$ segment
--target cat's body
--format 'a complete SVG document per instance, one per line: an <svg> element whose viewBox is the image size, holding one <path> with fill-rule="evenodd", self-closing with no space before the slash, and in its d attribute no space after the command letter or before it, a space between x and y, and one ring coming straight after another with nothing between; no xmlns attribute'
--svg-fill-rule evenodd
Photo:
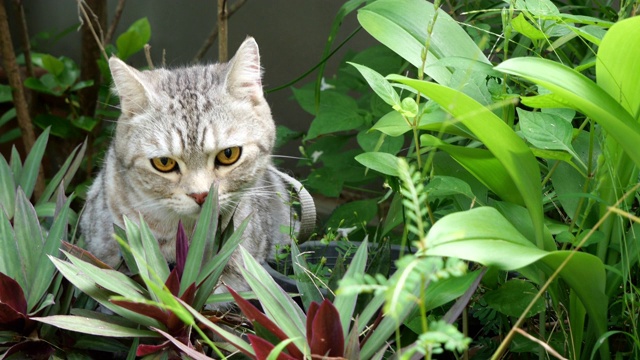
<svg viewBox="0 0 640 360"><path fill-rule="evenodd" d="M119 248L113 237L113 224L123 227L123 215L136 222L141 215L154 234L167 261L175 262L175 240L178 223L181 219L187 229L192 227L213 182L217 183L223 224L227 222L233 212L235 226L248 215L252 216L243 236L242 245L260 262L274 254L275 244L288 244L291 240L289 235L282 232L281 225L291 226L291 214L286 183L272 164L270 157L275 138L275 125L262 91L258 46L252 38L248 38L229 63L170 70L163 69L140 72L113 58L109 61L116 89L120 97L122 114L118 121L113 141L106 154L104 166L89 191L81 223L88 250L112 267L120 262ZM237 270L242 264L236 251L224 272L223 281L240 290L247 289Z"/></svg>

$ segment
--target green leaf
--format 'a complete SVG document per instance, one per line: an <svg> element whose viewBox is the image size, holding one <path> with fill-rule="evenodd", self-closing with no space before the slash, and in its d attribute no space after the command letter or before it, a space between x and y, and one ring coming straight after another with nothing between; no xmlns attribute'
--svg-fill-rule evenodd
<svg viewBox="0 0 640 360"><path fill-rule="evenodd" d="M336 296L333 303L339 314L344 335L349 333L349 328L357 300L358 293L342 292L338 289ZM364 275L368 254L368 241L364 240L361 244L355 254L348 268L341 281L347 279L360 277Z"/></svg>
<svg viewBox="0 0 640 360"><path fill-rule="evenodd" d="M36 206L43 204L51 200L54 193L59 187L60 184L64 184L65 189L69 184L83 160L87 145L86 140L82 145L78 145L67 158L58 171L49 181L43 193L36 203Z"/></svg>
<svg viewBox="0 0 640 360"><path fill-rule="evenodd" d="M45 317L33 317L30 319L51 325L62 329L89 334L93 335L111 337L158 337L158 335L152 331L136 329L126 327L102 320L86 317L67 315L56 315Z"/></svg>
<svg viewBox="0 0 640 360"><path fill-rule="evenodd" d="M45 131L39 136L25 160L18 184L24 192L28 199L32 196L42 161L48 140L49 133L49 129L45 129Z"/></svg>
<svg viewBox="0 0 640 360"><path fill-rule="evenodd" d="M332 213L325 225L325 228L331 228L335 230L339 227L344 228L348 228L355 226L360 229L367 224L376 216L378 210L377 201L375 198L370 200L366 200L354 201L338 206Z"/></svg>
<svg viewBox="0 0 640 360"><path fill-rule="evenodd" d="M427 31L429 22L433 19L435 13L433 4L419 0L379 0L369 4L358 11L358 19L363 28L380 42L394 51L418 69L423 66L422 54L429 35ZM476 60L489 64L490 62L469 36L452 17L442 10L438 10L438 16L433 29L433 33L430 37L430 45L424 69L424 73L443 84L448 84L451 73L445 66L433 66L439 59L453 56Z"/></svg>
<svg viewBox="0 0 640 360"><path fill-rule="evenodd" d="M561 271L560 276L576 293L599 332L607 331L606 317L608 306L608 300L604 292L606 279L604 265L597 257L583 252L557 251L548 252L537 248L519 232L495 208L483 207L445 216L432 227L426 238L427 255L455 257L480 263L487 266L494 266L503 270L511 270L522 269L532 264L549 275L571 256L571 259ZM590 281L583 281L586 277Z"/></svg>
<svg viewBox="0 0 640 360"><path fill-rule="evenodd" d="M39 255L42 250L44 240L37 215L34 208L21 189L18 189L16 196L16 204L14 216L14 225L15 237L19 253L19 257L21 265L21 272L27 281L23 289L26 295L30 293L32 285L31 281L37 274L37 263ZM33 302L28 304L28 309L36 305Z"/></svg>
<svg viewBox="0 0 640 360"><path fill-rule="evenodd" d="M32 285L30 290L26 295L28 303L34 306L41 300L44 294L51 284L55 270L55 266L49 261L48 256L59 256L59 250L69 222L68 221L70 209L70 205L73 200L73 195L66 202L59 211L50 228L41 252L35 255L38 257L36 268L30 281Z"/></svg>
<svg viewBox="0 0 640 360"><path fill-rule="evenodd" d="M565 66L546 59L522 57L510 59L497 66L496 70L506 73L519 76L544 87L552 91L565 105L581 112L599 123L620 145L636 165L640 165L640 140L640 125L635 121L633 116L603 89L581 74Z"/></svg>
<svg viewBox="0 0 640 360"><path fill-rule="evenodd" d="M33 120L36 125L41 128L44 129L50 128L51 135L65 139L68 139L79 136L80 133L78 129L70 124L70 120L69 119L54 115L50 113L43 113L35 116Z"/></svg>
<svg viewBox="0 0 640 360"><path fill-rule="evenodd" d="M161 287L169 276L169 268L167 262L160 249L159 242L156 240L149 227L141 216L140 219L140 237L143 249L143 253L140 255L144 256L145 261L149 268L154 279L153 280Z"/></svg>
<svg viewBox="0 0 640 360"><path fill-rule="evenodd" d="M14 231L11 223L5 212L1 207L0 210L0 249L3 249L0 252L0 272L5 274L14 279L20 286L23 290L27 289L27 278L21 266L21 259Z"/></svg>
<svg viewBox="0 0 640 360"><path fill-rule="evenodd" d="M383 174L393 176L398 176L398 158L395 156L387 153L379 152L368 152L359 155L355 157L356 161L367 167L377 171Z"/></svg>
<svg viewBox="0 0 640 360"><path fill-rule="evenodd" d="M364 78L376 94L388 104L398 110L402 107L399 95L387 80L381 75L375 71L365 66L350 62L346 62L356 68Z"/></svg>
<svg viewBox="0 0 640 360"><path fill-rule="evenodd" d="M15 197L16 187L14 177L12 173L12 169L6 161L4 156L0 156L0 211L4 210L9 219L13 218L13 214L15 209Z"/></svg>
<svg viewBox="0 0 640 360"><path fill-rule="evenodd" d="M511 24L516 31L532 40L539 40L546 39L547 35L543 32L528 22L525 18L524 14L520 13L517 17L511 20Z"/></svg>
<svg viewBox="0 0 640 360"><path fill-rule="evenodd" d="M195 231L190 242L180 287L180 295L193 283L196 283L201 270L202 262L209 260L204 258L205 251L208 247L212 252L214 246L213 241L218 229L219 204L218 200L218 189L214 182L209 190L209 194L206 198L201 210Z"/></svg>
<svg viewBox="0 0 640 360"><path fill-rule="evenodd" d="M463 180L455 177L438 175L433 177L425 187L425 190L430 198L435 197L445 197L455 195L462 195L474 200L477 197L473 193L470 186Z"/></svg>
<svg viewBox="0 0 640 360"><path fill-rule="evenodd" d="M640 18L634 17L617 22L609 29L602 41L598 50L596 62L596 75L598 85L622 105L627 112L636 120L640 119L640 75L638 71L637 61L640 56Z"/></svg>
<svg viewBox="0 0 640 360"><path fill-rule="evenodd" d="M319 303L324 299L316 284L313 275L309 274L309 266L304 256L300 254L300 250L296 244L292 241L291 246L291 257L293 270L296 277L296 286L302 299L305 309L308 309L312 301Z"/></svg>
<svg viewBox="0 0 640 360"><path fill-rule="evenodd" d="M130 26L128 30L119 36L116 41L118 52L118 57L124 61L135 53L143 49L144 45L149 42L151 35L151 29L147 18L145 17L136 21Z"/></svg>
<svg viewBox="0 0 640 360"><path fill-rule="evenodd" d="M529 304L533 300L538 290L532 282L516 279L508 281L498 289L487 292L483 297L489 307L509 316L515 317L519 317ZM544 311L545 307L544 302L542 298L538 298L533 308L525 316L530 317Z"/></svg>
<svg viewBox="0 0 640 360"><path fill-rule="evenodd" d="M570 123L556 115L546 113L526 111L518 108L517 111L520 123L520 127L525 138L532 144L540 149L549 150L562 150L570 153L586 170L586 166L571 145L573 134L573 127Z"/></svg>
<svg viewBox="0 0 640 360"><path fill-rule="evenodd" d="M369 152L385 152L394 155L398 153L402 148L404 144L404 137L400 136L388 136L384 133L372 132L364 130L358 133L357 138L358 143L363 150Z"/></svg>
<svg viewBox="0 0 640 360"><path fill-rule="evenodd" d="M97 119L92 117L86 116L83 115L76 118L71 118L71 123L76 127L88 132L90 132L101 122Z"/></svg>
<svg viewBox="0 0 640 360"><path fill-rule="evenodd" d="M312 122L306 136L304 141L316 138L321 135L343 131L356 129L364 124L364 119L358 112L358 106L356 102L352 97L335 92L323 91L321 101L317 115Z"/></svg>
<svg viewBox="0 0 640 360"><path fill-rule="evenodd" d="M12 89L11 86L4 84L0 84L0 103L8 102L13 101Z"/></svg>
<svg viewBox="0 0 640 360"><path fill-rule="evenodd" d="M410 86L424 94L434 101L438 103L457 120L461 122L482 142L503 166L513 181L529 212L536 229L536 239L540 248L554 249L556 244L544 244L543 233L542 190L539 178L540 174L538 164L531 151L509 126L487 108L459 91L444 86L429 82L410 79L402 76L394 76L393 79Z"/></svg>
<svg viewBox="0 0 640 360"><path fill-rule="evenodd" d="M295 338L294 342L299 349L309 349L306 345L306 327L305 322L306 317L300 308L275 282L264 268L242 247L239 247L246 268L240 269L245 279L260 301L264 311L267 316L278 325L289 338Z"/></svg>
<svg viewBox="0 0 640 360"><path fill-rule="evenodd" d="M57 77L64 71L65 67L64 63L60 60L48 54L44 54L42 57L42 67L48 71L56 77Z"/></svg>
<svg viewBox="0 0 640 360"><path fill-rule="evenodd" d="M14 107L8 110L1 116L0 117L0 126L2 126L9 122L11 120L16 117L16 108ZM1 90L1 85L0 88Z"/></svg>

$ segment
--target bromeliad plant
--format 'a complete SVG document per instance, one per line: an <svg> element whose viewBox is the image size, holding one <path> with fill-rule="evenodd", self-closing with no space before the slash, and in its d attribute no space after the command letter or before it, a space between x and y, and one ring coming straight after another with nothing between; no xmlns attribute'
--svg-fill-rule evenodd
<svg viewBox="0 0 640 360"><path fill-rule="evenodd" d="M0 249L0 332L0 353L5 357L13 356L42 358L53 354L55 341L54 331L33 320L36 317L66 310L63 299L66 290L61 283L62 279L51 262L47 260L48 256L57 257L61 242L68 239L69 224L75 224L77 216L70 208L73 197L65 198L65 188L79 166L85 150L85 146L76 148L58 172L51 180L34 206L29 200L32 196L38 171L44 154L49 134L48 128L39 137L23 164L15 148L8 163L4 157L0 157Z"/></svg>
<svg viewBox="0 0 640 360"><path fill-rule="evenodd" d="M237 232L229 225L225 231L220 231L219 215L216 195L210 195L205 202L190 243L181 224L178 229L176 247L176 264L172 271L166 262L153 235L142 218L139 225L125 218L125 230L117 229L116 234L130 276L110 268L82 249L69 245L65 254L69 261L51 258L55 266L66 279L114 315L109 315L87 309L71 309L71 315L58 315L34 318L34 320L68 330L108 337L145 339L150 338L167 338L163 341L138 344L137 341L133 344L136 356L153 357L162 355L172 357L185 353L190 355L201 354L202 345L192 343L192 331L201 332L194 320L179 304L177 299L200 311L208 304L217 300L212 295L227 261L239 243L241 234L246 226L247 220L238 225ZM212 188L210 194L217 194L217 189ZM209 341L211 348L217 350L216 346Z"/></svg>

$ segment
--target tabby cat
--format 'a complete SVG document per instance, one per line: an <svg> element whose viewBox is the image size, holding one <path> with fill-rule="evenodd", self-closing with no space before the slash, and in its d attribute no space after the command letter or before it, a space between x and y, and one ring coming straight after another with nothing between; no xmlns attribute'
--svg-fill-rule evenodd
<svg viewBox="0 0 640 360"><path fill-rule="evenodd" d="M162 252L169 263L175 262L175 241L178 222L182 221L187 229L192 229L213 182L217 184L223 223L228 223L232 212L235 225L251 214L251 219L243 235L242 246L261 262L274 254L276 246L290 243L290 236L280 231L281 225L290 226L292 222L286 176L274 168L271 158L276 132L270 110L262 91L260 58L257 44L253 38L246 38L233 59L226 63L166 70L138 71L116 58L109 59L115 90L120 98L122 114L117 122L114 138L106 154L104 165L90 189L81 223L88 250L110 266L116 266L121 259L118 246L113 237L113 224L123 227L123 216L135 221L142 215L158 241ZM247 290L238 270L242 263L236 250L223 274L223 281L237 290Z"/></svg>

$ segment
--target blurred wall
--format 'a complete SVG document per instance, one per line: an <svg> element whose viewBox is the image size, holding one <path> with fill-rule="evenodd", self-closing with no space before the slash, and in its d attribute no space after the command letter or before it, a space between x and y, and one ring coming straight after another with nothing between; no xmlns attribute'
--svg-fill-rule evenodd
<svg viewBox="0 0 640 360"><path fill-rule="evenodd" d="M265 73L263 84L268 89L286 83L302 74L319 62L334 18L344 0L250 0L229 19L229 51L230 57L247 35L255 37L260 47L262 62ZM217 0L131 0L126 3L116 34L120 34L137 19L147 17L151 25L151 50L154 63L160 64L164 48L168 67L189 64L216 23ZM68 0L30 0L24 2L30 35L47 32L53 35L69 28L69 33L56 41L52 39L37 41L35 50L50 53L55 56L66 55L79 61L80 34L76 31L79 23L76 1ZM313 117L301 110L292 99L291 89L286 89L267 95L276 123L285 125L295 130L303 131L307 129ZM366 32L361 31L329 62L324 76L333 76L340 60L348 49L360 50L376 43ZM358 26L355 11L345 19L334 45L338 44ZM280 150L282 155L298 156L297 145L293 144ZM138 54L129 60L134 67L146 64L142 54ZM205 57L210 62L217 60L217 41ZM109 24L118 1L108 0ZM295 86L300 86L315 79L314 73ZM11 16L15 15L9 1L6 7ZM15 39L18 31L13 31ZM15 42L16 50L20 43ZM235 1L229 0L231 6Z"/></svg>

